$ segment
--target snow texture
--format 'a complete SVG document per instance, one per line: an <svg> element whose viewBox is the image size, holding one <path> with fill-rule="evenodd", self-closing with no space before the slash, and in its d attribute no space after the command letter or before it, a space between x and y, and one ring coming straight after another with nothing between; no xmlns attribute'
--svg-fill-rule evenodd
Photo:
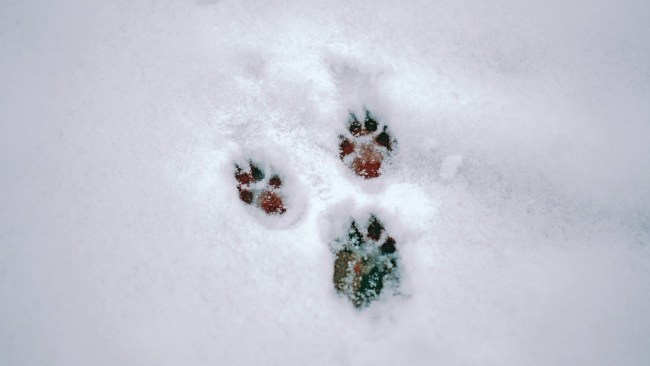
<svg viewBox="0 0 650 366"><path fill-rule="evenodd" d="M108 1L0 1L0 365L650 365L650 72L650 7L648 1L372 1L124 0ZM332 242L346 233L352 219L365 223L372 213L398 243L400 292L358 309L334 290ZM341 161L338 144L351 112L363 117L366 108L398 143L378 178L363 179ZM281 177L287 212L271 216L239 199L234 165L251 160Z"/></svg>
<svg viewBox="0 0 650 366"><path fill-rule="evenodd" d="M458 170L462 163L462 156L454 155L453 156L449 156L444 159L440 168L440 178L443 180L449 180L454 178Z"/></svg>

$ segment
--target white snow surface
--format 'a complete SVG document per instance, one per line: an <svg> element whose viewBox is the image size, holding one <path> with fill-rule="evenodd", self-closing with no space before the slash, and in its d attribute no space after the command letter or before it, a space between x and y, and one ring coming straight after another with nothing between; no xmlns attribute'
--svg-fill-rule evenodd
<svg viewBox="0 0 650 366"><path fill-rule="evenodd" d="M649 365L650 359L650 7L648 1L391 1L294 1L174 0L152 1L0 1L0 365ZM334 291L331 241L343 234L351 218L364 221L373 212L397 242L402 278L399 296L387 296L359 311ZM363 180L339 161L337 144L351 110L361 116L365 106L397 139L395 154L378 179ZM238 200L233 163L252 159L284 177L288 211L281 217L268 216Z"/></svg>

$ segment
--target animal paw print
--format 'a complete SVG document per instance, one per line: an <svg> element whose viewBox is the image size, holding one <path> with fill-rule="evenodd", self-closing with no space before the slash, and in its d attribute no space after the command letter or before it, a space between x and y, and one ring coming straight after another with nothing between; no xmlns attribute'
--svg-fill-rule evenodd
<svg viewBox="0 0 650 366"><path fill-rule="evenodd" d="M396 286L398 282L398 260L395 240L388 235L380 221L372 214L366 229L366 235L362 235L354 221L353 220L346 237L342 239L337 239L338 245L334 267L333 283L336 290L341 294L346 295L356 308L369 305L369 303L378 298L383 288L389 284Z"/></svg>
<svg viewBox="0 0 650 366"><path fill-rule="evenodd" d="M273 215L280 215L286 213L286 208L280 190L283 184L281 179L276 173L265 183L265 173L259 166L250 161L248 169L244 169L235 163L236 170L235 177L238 183L239 198L247 204L253 204L262 209L266 214Z"/></svg>
<svg viewBox="0 0 650 366"><path fill-rule="evenodd" d="M364 110L366 115L363 124L360 123L355 114L351 112L347 127L352 137L347 137L343 135L339 136L340 142L339 147L341 160L359 176L368 179L379 177L381 173L380 169L384 160L389 157L396 142L387 131L387 126L383 126L382 132L377 133L379 125L377 121L373 118L368 110Z"/></svg>

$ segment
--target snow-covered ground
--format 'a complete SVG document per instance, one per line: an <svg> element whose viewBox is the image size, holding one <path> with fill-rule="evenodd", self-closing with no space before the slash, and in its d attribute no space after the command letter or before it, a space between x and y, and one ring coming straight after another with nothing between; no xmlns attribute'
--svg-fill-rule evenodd
<svg viewBox="0 0 650 366"><path fill-rule="evenodd" d="M0 365L650 365L650 25L648 1L286 1L4 1L0 2ZM397 242L401 269L400 293L358 310L335 292L332 280L334 257L328 246L355 216L362 220L375 213ZM378 179L357 178L339 159L338 142L350 110L362 115L364 106L389 128L398 142L392 162ZM250 158L284 175L288 209L284 216L269 216L239 201L233 163Z"/></svg>

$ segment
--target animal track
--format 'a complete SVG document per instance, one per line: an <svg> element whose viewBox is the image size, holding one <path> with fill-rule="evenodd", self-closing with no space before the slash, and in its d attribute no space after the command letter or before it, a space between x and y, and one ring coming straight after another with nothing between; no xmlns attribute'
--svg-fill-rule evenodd
<svg viewBox="0 0 650 366"><path fill-rule="evenodd" d="M332 242L330 246L335 257L334 264L333 284L338 293L347 297L356 308L362 308L379 298L382 292L396 291L399 281L398 255L395 240L389 236L384 227L375 215L371 215L366 226L360 227L353 219L346 234ZM347 127L349 134L339 136L340 158L355 174L365 179L378 178L382 173L382 166L394 151L397 142L389 133L385 124L381 129L379 124L369 111L364 109L365 117L362 124L351 111ZM267 175L259 164L249 160L247 165L234 165L235 169L234 176L238 183L237 187L240 200L249 205L255 205L269 215L284 215L287 211L285 199L281 192L284 186L282 178L272 171ZM297 212L292 210L290 216Z"/></svg>
<svg viewBox="0 0 650 366"><path fill-rule="evenodd" d="M366 229L366 236L362 235L354 221L353 220L346 237L337 239L336 244L333 281L336 291L348 297L355 307L359 308L367 305L378 297L385 286L389 284L396 286L399 280L398 273L398 259L395 240L388 235L380 221L372 214Z"/></svg>
<svg viewBox="0 0 650 366"><path fill-rule="evenodd" d="M351 136L350 138L343 135L339 136L340 141L339 148L340 156L341 160L359 176L369 179L379 177L381 173L380 171L383 161L390 156L396 143L391 137L387 131L387 126L383 126L382 132L377 133L379 125L377 121L372 116L368 110L364 110L366 115L363 124L360 123L354 113L350 112L350 118L348 121L348 130Z"/></svg>
<svg viewBox="0 0 650 366"><path fill-rule="evenodd" d="M265 172L258 166L249 160L249 166L246 170L235 164L236 171L235 176L238 183L239 198L247 204L253 204L262 209L266 214L273 215L280 215L286 213L286 208L280 190L283 184L281 178L276 174L272 175L265 183Z"/></svg>

